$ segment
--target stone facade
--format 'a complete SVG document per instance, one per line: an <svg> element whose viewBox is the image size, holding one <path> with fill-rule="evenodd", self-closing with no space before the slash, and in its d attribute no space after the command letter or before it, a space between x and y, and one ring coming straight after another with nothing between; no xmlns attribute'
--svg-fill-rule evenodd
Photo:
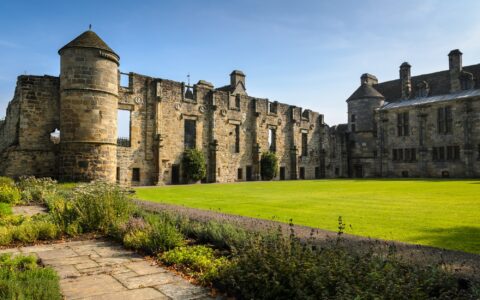
<svg viewBox="0 0 480 300"><path fill-rule="evenodd" d="M310 110L248 95L245 73L236 70L231 73L228 85L217 88L205 80L192 84L119 71L120 57L92 31L87 31L59 50L61 65L60 76L19 76L13 100L8 105L6 119L0 122L0 174L15 177L23 175L47 176L69 181L105 180L126 185L155 185L184 183L180 160L186 148L194 147L203 152L207 163L207 175L203 182L227 182L260 180L260 158L263 151L274 151L279 160L279 171L276 180L307 179L343 177L475 177L480 175L480 91L476 78L480 78L480 65L461 67L461 51L451 51L448 71L411 77L409 64L405 63L400 67L400 80L379 83L374 75L362 74L360 86L347 101L349 123L330 127L324 123L323 115ZM129 137L118 138L117 113L121 109L130 115ZM128 77L128 85L120 86L120 76Z"/></svg>
<svg viewBox="0 0 480 300"><path fill-rule="evenodd" d="M480 177L480 84L480 65L462 66L462 53L458 50L452 50L449 55L449 70L411 77L411 66L404 62L400 67L400 79L379 84L373 75L363 74L360 88L347 100L349 119L348 125L349 161L349 176L357 177Z"/></svg>

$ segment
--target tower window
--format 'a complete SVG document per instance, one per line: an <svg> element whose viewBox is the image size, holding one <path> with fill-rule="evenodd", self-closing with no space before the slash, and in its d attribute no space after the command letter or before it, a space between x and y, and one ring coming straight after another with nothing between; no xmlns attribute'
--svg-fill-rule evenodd
<svg viewBox="0 0 480 300"><path fill-rule="evenodd" d="M351 116L351 122L356 122L356 116L357 115L353 114Z"/></svg>
<svg viewBox="0 0 480 300"><path fill-rule="evenodd" d="M240 109L241 101L240 95L238 93L235 98L235 107L239 109Z"/></svg>
<svg viewBox="0 0 480 300"><path fill-rule="evenodd" d="M269 128L269 137L268 135L269 151L272 152L276 152L276 129L272 128Z"/></svg>
<svg viewBox="0 0 480 300"><path fill-rule="evenodd" d="M308 134L306 133L302 133L302 156L308 156Z"/></svg>
<svg viewBox="0 0 480 300"><path fill-rule="evenodd" d="M239 153L240 151L240 125L235 125L235 153Z"/></svg>
<svg viewBox="0 0 480 300"><path fill-rule="evenodd" d="M194 120L185 119L184 124L184 145L185 149L194 149L196 146L196 121Z"/></svg>

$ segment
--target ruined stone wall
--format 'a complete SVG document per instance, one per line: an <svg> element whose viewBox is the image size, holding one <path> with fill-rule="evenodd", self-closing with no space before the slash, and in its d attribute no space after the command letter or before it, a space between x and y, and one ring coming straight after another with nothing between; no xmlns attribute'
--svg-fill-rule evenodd
<svg viewBox="0 0 480 300"><path fill-rule="evenodd" d="M348 177L348 152L347 144L348 146L347 124L342 124L329 128L329 137L324 140L329 144L327 146L328 148L326 152L327 160L327 165L326 169L327 173L326 178L341 178Z"/></svg>
<svg viewBox="0 0 480 300"><path fill-rule="evenodd" d="M59 125L59 101L58 88L59 82L57 77L45 76L19 76L13 100L9 104L5 121L0 127L0 174L13 177L24 175L32 175L42 177L57 177L56 165L57 161L58 146L51 141L50 135Z"/></svg>
<svg viewBox="0 0 480 300"><path fill-rule="evenodd" d="M130 141L129 145L121 144L117 146L117 181L123 185L149 185L156 184L158 177L157 168L158 146L158 142L156 138L156 120L158 101L156 96L155 83L150 77L139 75L134 73L130 73L129 87L120 87L118 109L130 111ZM139 169L139 180L133 180L133 168Z"/></svg>

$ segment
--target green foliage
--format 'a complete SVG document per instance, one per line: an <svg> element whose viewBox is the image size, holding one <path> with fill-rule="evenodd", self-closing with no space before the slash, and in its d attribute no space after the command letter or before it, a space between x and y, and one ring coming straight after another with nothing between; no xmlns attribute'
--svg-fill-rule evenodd
<svg viewBox="0 0 480 300"><path fill-rule="evenodd" d="M12 242L13 238L13 232L11 227L9 226L0 226L0 246L4 246L8 245Z"/></svg>
<svg viewBox="0 0 480 300"><path fill-rule="evenodd" d="M310 244L301 243L295 236L284 237L281 233L266 235L259 235L250 241L247 246L234 254L232 263L221 269L218 283L240 298L246 299L395 299L401 294L403 299L468 299L473 291L457 289L457 280L439 266L418 266L404 263L396 258L393 251L383 255L373 248L360 252L345 249L335 240L329 246L319 249Z"/></svg>
<svg viewBox="0 0 480 300"><path fill-rule="evenodd" d="M58 274L51 268L44 268L38 267L35 256L15 256L13 259L9 254L0 255L0 299L51 300L62 299L60 291Z"/></svg>
<svg viewBox="0 0 480 300"><path fill-rule="evenodd" d="M21 195L19 190L17 187L8 185L0 185L0 203L6 203L14 205L20 202L21 198Z"/></svg>
<svg viewBox="0 0 480 300"><path fill-rule="evenodd" d="M43 240L49 240L56 239L59 235L60 233L57 226L50 222L46 221L42 221L34 223L34 226L36 226L38 231L38 239Z"/></svg>
<svg viewBox="0 0 480 300"><path fill-rule="evenodd" d="M266 152L262 153L260 164L261 164L261 174L262 180L270 180L274 179L277 175L278 167L278 159L275 154L276 153L270 152Z"/></svg>
<svg viewBox="0 0 480 300"><path fill-rule="evenodd" d="M172 221L169 215L165 213L161 214L151 214L147 216L146 221L148 222L150 229L148 249L147 250L152 253L156 253L169 250L179 246L182 246L185 242L184 237Z"/></svg>
<svg viewBox="0 0 480 300"><path fill-rule="evenodd" d="M10 204L6 203L1 203L0 201L0 218L7 216L12 214L12 209Z"/></svg>
<svg viewBox="0 0 480 300"><path fill-rule="evenodd" d="M79 186L72 191L68 192L66 197L62 197L58 195L48 203L53 222L69 234L74 235L83 232L98 232L106 234L113 233L115 224L128 220L129 216L134 212L136 208L125 192L115 185L111 185L104 183L98 182Z"/></svg>
<svg viewBox="0 0 480 300"><path fill-rule="evenodd" d="M137 250L142 250L149 249L150 247L150 234L149 230L148 232L144 230L137 230L126 233L123 238L123 244L128 248L134 249Z"/></svg>
<svg viewBox="0 0 480 300"><path fill-rule="evenodd" d="M216 257L213 249L202 245L195 245L197 246L179 247L159 255L159 259L167 265L174 265L190 275L194 276L203 283L207 283L218 280L219 272L219 268L228 266L228 260L224 257Z"/></svg>
<svg viewBox="0 0 480 300"><path fill-rule="evenodd" d="M13 239L24 243L32 243L39 239L39 230L35 223L29 221L21 224L13 228Z"/></svg>
<svg viewBox="0 0 480 300"><path fill-rule="evenodd" d="M178 221L181 230L185 235L194 239L199 242L213 245L215 248L229 250L243 246L245 244L247 237L247 232L243 229L237 226L235 226L229 223L220 223L215 221L201 222L183 218Z"/></svg>
<svg viewBox="0 0 480 300"><path fill-rule="evenodd" d="M7 186L13 186L15 185L15 181L11 178L2 176L0 176L0 186L6 185Z"/></svg>
<svg viewBox="0 0 480 300"><path fill-rule="evenodd" d="M57 185L56 181L49 178L36 178L32 176L27 177L21 177L17 185L21 191L21 196L22 200L26 203L32 203L43 204L51 197L55 194Z"/></svg>
<svg viewBox="0 0 480 300"><path fill-rule="evenodd" d="M183 153L182 166L183 172L188 182L192 181L196 182L202 179L206 176L206 164L204 156L202 152L196 149L188 149Z"/></svg>

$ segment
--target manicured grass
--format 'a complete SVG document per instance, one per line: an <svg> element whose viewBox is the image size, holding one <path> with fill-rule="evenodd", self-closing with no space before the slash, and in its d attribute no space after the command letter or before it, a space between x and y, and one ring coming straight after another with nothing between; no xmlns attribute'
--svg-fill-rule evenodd
<svg viewBox="0 0 480 300"><path fill-rule="evenodd" d="M480 180L379 180L331 180L256 182L240 183L136 188L137 198L145 200L179 205L265 219L271 219L287 222L291 219L298 224L336 231L338 226L338 216L342 217L347 226L345 232L356 235L432 246L480 254Z"/></svg>

